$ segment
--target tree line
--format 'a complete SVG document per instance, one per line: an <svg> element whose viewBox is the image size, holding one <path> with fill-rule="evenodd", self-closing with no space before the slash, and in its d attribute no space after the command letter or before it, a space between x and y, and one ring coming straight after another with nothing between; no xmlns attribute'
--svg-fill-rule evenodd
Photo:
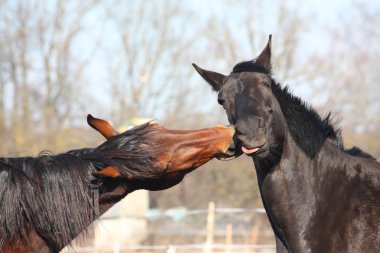
<svg viewBox="0 0 380 253"><path fill-rule="evenodd" d="M380 46L376 40L379 36L380 10L351 2L352 16L343 17L337 25L320 27L324 49L311 53L306 40L315 30L313 17L305 16L298 8L281 1L271 1L270 11L262 1L242 1L239 6L227 0L219 1L214 9L204 3L196 2L191 6L186 2L170 1L112 1L97 0L79 1L44 1L2 0L0 4L0 131L1 135L0 154L4 156L37 155L39 151L47 149L57 153L66 149L100 145L102 139L85 125L85 116L89 113L111 120L117 127L125 127L133 123L136 118L155 119L167 128L194 129L227 122L223 111L216 101L216 96L190 66L195 62L209 69L228 73L234 64L256 55L266 42L268 33L273 33L274 68L276 79L300 94L323 114L332 111L343 130L346 146L357 145L375 156L380 157L380 144L374 140L378 139L380 79L379 62ZM253 164L247 157L229 162L213 161L185 179L183 183L167 191L150 193L152 205L162 207L177 205L186 205L192 207L205 207L210 200L218 200L220 205L241 207L260 206ZM227 9L241 14L231 19L231 14ZM200 11L203 7L209 11Z"/></svg>

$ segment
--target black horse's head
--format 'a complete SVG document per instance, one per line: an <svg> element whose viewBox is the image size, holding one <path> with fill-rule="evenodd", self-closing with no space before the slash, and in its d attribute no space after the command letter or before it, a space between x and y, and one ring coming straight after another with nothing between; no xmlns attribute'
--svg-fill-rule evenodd
<svg viewBox="0 0 380 253"><path fill-rule="evenodd" d="M260 55L254 60L240 63L235 66L231 74L227 76L214 72L205 70L193 64L199 74L211 85L214 90L218 92L218 102L225 108L229 122L235 126L235 134L237 148L246 154L262 158L267 156L270 148L281 144L284 139L284 120L281 113L281 109L271 89L272 83L271 74L271 35L267 45Z"/></svg>

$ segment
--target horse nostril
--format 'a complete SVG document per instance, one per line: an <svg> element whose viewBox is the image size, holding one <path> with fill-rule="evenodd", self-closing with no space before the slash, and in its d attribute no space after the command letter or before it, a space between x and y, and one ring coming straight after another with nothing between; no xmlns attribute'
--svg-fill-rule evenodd
<svg viewBox="0 0 380 253"><path fill-rule="evenodd" d="M258 118L257 121L259 129L260 128L264 128L265 127L264 122L262 118Z"/></svg>
<svg viewBox="0 0 380 253"><path fill-rule="evenodd" d="M240 130L237 126L235 129L235 133L238 137L239 136L243 135L243 131L241 131L241 128Z"/></svg>

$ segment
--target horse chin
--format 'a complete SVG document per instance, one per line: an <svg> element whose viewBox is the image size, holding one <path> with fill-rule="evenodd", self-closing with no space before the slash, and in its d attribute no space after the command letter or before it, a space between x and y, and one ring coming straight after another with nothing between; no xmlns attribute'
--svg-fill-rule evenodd
<svg viewBox="0 0 380 253"><path fill-rule="evenodd" d="M254 158L260 159L264 159L268 157L269 153L269 148L264 148L260 150L261 151L257 153L252 156Z"/></svg>
<svg viewBox="0 0 380 253"><path fill-rule="evenodd" d="M233 155L235 156L230 156L216 155L215 158L222 161L227 161L237 158L237 156Z"/></svg>

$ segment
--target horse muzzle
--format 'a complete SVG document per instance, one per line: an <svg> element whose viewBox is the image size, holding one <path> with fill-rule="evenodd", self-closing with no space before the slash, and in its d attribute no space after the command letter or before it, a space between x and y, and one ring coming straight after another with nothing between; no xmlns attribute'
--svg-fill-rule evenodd
<svg viewBox="0 0 380 253"><path fill-rule="evenodd" d="M234 133L231 140L230 144L227 150L223 153L217 154L216 157L219 160L228 161L226 160L231 160L238 157L243 153L240 148L239 148L237 135ZM232 126L228 126L230 127L233 129L235 128Z"/></svg>

